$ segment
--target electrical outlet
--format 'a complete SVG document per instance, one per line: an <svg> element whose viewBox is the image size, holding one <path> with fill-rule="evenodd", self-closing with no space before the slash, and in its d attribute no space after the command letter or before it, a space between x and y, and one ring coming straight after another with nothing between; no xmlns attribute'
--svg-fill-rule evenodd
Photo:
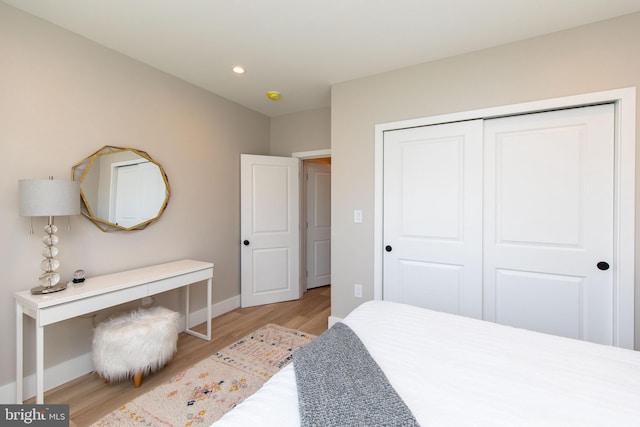
<svg viewBox="0 0 640 427"><path fill-rule="evenodd" d="M358 298L362 298L362 285L360 284L354 284L354 297Z"/></svg>
<svg viewBox="0 0 640 427"><path fill-rule="evenodd" d="M154 301L153 297L143 297L141 303L142 307L143 306L151 305Z"/></svg>

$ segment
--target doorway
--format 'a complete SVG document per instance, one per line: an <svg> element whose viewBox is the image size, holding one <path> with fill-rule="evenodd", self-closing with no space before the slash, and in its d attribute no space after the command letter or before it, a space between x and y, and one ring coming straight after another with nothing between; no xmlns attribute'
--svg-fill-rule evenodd
<svg viewBox="0 0 640 427"><path fill-rule="evenodd" d="M301 256L304 288L309 289L329 285L331 281L331 158L325 156L324 158L310 159L303 161L302 210Z"/></svg>
<svg viewBox="0 0 640 427"><path fill-rule="evenodd" d="M292 157L298 158L302 161L301 188L301 233L300 245L301 251L300 264L302 292L317 287L330 285L331 279L331 151L327 149L292 153Z"/></svg>

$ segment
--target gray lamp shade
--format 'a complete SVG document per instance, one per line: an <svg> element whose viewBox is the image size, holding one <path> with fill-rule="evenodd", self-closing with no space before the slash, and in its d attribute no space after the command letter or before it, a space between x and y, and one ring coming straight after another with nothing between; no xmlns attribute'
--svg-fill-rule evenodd
<svg viewBox="0 0 640 427"><path fill-rule="evenodd" d="M19 181L19 212L21 216L61 216L76 215L80 214L80 190L78 181L50 180L38 180L24 179Z"/></svg>

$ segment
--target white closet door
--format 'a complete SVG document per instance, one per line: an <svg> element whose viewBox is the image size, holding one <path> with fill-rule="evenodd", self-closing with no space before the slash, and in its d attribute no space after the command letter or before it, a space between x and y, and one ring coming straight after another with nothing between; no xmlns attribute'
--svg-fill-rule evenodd
<svg viewBox="0 0 640 427"><path fill-rule="evenodd" d="M406 303L436 310L478 318L482 317L482 208L482 120L471 121L387 132L384 137L384 232L383 299Z"/></svg>
<svg viewBox="0 0 640 427"><path fill-rule="evenodd" d="M606 344L613 344L613 266L602 270L613 261L614 105L595 106L490 120L485 121L484 242L484 319L528 329Z"/></svg>

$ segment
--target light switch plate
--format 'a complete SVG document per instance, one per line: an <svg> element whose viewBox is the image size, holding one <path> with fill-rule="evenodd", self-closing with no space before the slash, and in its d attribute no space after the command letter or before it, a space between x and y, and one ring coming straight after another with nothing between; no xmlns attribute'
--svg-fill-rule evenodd
<svg viewBox="0 0 640 427"><path fill-rule="evenodd" d="M362 298L362 285L360 284L354 284L354 297L358 298Z"/></svg>
<svg viewBox="0 0 640 427"><path fill-rule="evenodd" d="M362 210L354 210L354 223L362 223L363 219L362 214Z"/></svg>

